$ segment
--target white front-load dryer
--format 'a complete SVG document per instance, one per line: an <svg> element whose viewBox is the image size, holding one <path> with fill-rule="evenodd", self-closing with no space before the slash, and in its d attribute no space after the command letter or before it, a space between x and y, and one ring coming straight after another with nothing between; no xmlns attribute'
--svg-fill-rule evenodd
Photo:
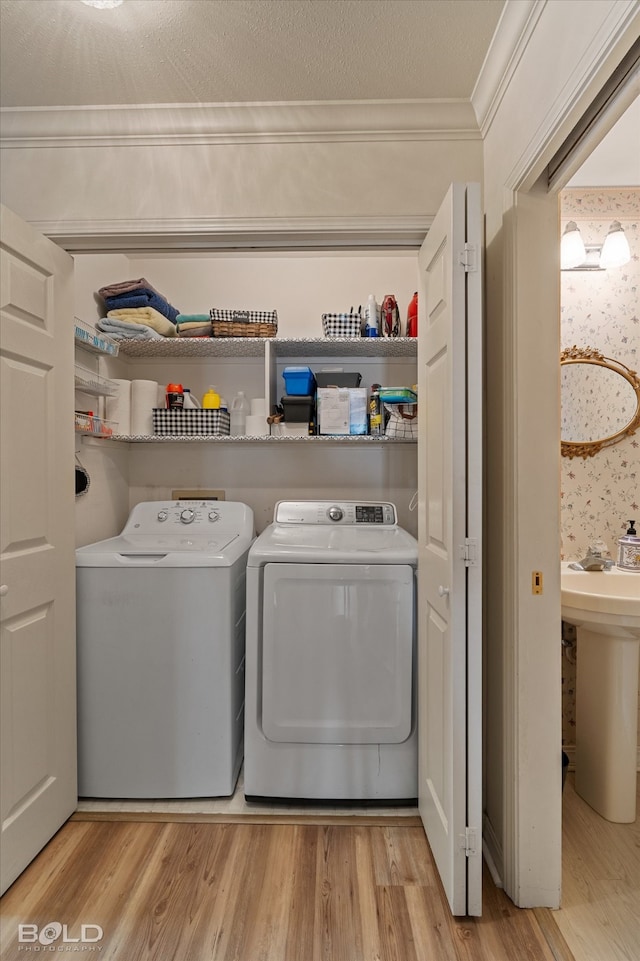
<svg viewBox="0 0 640 961"><path fill-rule="evenodd" d="M387 503L309 501L278 502L273 522L255 541L249 553L247 572L247 607L244 788L246 797L340 800L409 800L417 797L417 752L415 676L417 539L397 525L395 505Z"/></svg>
<svg viewBox="0 0 640 961"><path fill-rule="evenodd" d="M255 532L252 509L238 502L192 501L144 502L133 508L122 535L77 549L78 778L80 796L107 798L166 798L232 795L243 757L243 737L246 557Z"/></svg>

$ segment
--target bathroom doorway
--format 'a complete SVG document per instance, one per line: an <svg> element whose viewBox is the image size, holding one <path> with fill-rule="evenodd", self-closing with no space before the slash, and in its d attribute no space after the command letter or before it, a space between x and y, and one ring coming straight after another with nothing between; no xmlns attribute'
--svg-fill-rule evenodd
<svg viewBox="0 0 640 961"><path fill-rule="evenodd" d="M638 293L640 286L640 156L637 131L640 127L640 98L636 98L559 194L561 232L569 221L575 221L594 266L561 271L561 348L590 348L637 371L640 365L640 331ZM640 820L626 824L609 822L596 813L575 791L576 704L575 683L579 651L574 628L563 623L562 654L562 702L563 748L570 761L563 797L563 858L562 907L554 916L569 945L586 961L634 957L640 940L640 924L633 906L640 879ZM580 560L595 543L617 558L617 542L630 518L639 515L640 446L636 436L629 436L591 456L561 458L561 535L563 560ZM613 220L620 223L630 246L631 260L626 264L606 270L596 269L597 253L589 247L601 246ZM603 396L600 406L613 412L614 398Z"/></svg>

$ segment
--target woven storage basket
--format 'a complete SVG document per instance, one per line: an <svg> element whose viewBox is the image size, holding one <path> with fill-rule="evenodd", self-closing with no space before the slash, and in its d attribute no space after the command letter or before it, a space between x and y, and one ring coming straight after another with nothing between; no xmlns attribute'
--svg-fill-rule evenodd
<svg viewBox="0 0 640 961"><path fill-rule="evenodd" d="M324 336L332 338L351 338L360 336L362 319L360 313L348 312L350 313L328 313L322 315L322 321Z"/></svg>
<svg viewBox="0 0 640 961"><path fill-rule="evenodd" d="M265 338L277 336L277 311L234 310L211 308L210 313L214 337L260 337Z"/></svg>

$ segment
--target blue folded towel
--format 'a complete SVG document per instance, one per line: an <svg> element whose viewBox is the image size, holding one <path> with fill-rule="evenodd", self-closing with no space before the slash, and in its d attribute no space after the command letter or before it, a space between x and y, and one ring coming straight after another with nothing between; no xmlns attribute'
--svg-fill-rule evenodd
<svg viewBox="0 0 640 961"><path fill-rule="evenodd" d="M119 295L106 297L104 299L108 311L120 309L126 309L142 307L152 307L172 322L174 324L180 311L167 302L165 298L154 290L149 288L138 288L137 290Z"/></svg>

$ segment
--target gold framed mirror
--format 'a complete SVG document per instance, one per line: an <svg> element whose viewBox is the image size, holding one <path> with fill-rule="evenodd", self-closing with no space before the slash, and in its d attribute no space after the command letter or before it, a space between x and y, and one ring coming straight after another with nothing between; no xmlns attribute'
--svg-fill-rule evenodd
<svg viewBox="0 0 640 961"><path fill-rule="evenodd" d="M587 458L631 435L640 427L640 379L634 370L590 347L580 348L575 346L561 351L561 452L563 456Z"/></svg>

